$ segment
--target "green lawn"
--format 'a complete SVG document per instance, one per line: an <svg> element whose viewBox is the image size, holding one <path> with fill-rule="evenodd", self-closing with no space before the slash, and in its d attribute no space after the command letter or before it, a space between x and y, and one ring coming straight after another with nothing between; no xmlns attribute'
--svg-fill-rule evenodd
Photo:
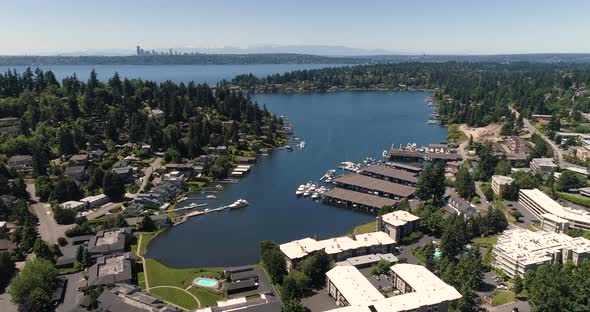
<svg viewBox="0 0 590 312"><path fill-rule="evenodd" d="M586 198L579 196L562 192L556 192L557 195L562 198L569 201L586 207L590 207L590 198Z"/></svg>
<svg viewBox="0 0 590 312"><path fill-rule="evenodd" d="M512 291L505 290L501 290L496 292L495 292L492 298L492 305L495 306L502 305L511 302L515 300L516 296Z"/></svg>
<svg viewBox="0 0 590 312"><path fill-rule="evenodd" d="M161 229L154 232L143 234L141 245L137 251L137 255L144 256L146 252L149 242L159 234L167 230L168 229ZM139 244L139 236L137 240ZM137 247L138 246L134 247L137 248Z"/></svg>
<svg viewBox="0 0 590 312"><path fill-rule="evenodd" d="M218 294L213 293L207 290L200 288L196 288L194 287L189 289L189 293L190 292L198 297L201 303L202 307L212 306L216 306L216 302L224 298L224 297Z"/></svg>
<svg viewBox="0 0 590 312"><path fill-rule="evenodd" d="M182 307L188 310L195 310L198 306L197 302L188 294L179 290L170 288L160 288L156 289L150 290L150 293L163 299L164 300L172 303Z"/></svg>
<svg viewBox="0 0 590 312"><path fill-rule="evenodd" d="M506 206L502 200L497 200L493 202L493 206L497 208L501 209L504 214L506 218L509 223L515 223L516 221L516 219L510 214L509 210Z"/></svg>
<svg viewBox="0 0 590 312"><path fill-rule="evenodd" d="M495 235L493 235L485 237L479 237L472 239L471 244L472 246L477 247L490 248L494 246L497 242L499 234Z"/></svg>
<svg viewBox="0 0 590 312"><path fill-rule="evenodd" d="M353 234L362 234L376 231L376 221L372 221L367 223L356 226L353 230Z"/></svg>

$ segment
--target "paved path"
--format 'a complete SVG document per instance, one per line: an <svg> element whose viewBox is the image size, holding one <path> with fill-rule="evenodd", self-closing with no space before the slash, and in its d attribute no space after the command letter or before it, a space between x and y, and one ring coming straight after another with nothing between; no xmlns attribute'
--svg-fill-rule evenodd
<svg viewBox="0 0 590 312"><path fill-rule="evenodd" d="M187 294L193 298L197 304L197 305L200 309L201 305L200 300L194 295L188 291L182 288L174 286L169 286L163 285L161 286L157 286L150 288L150 290L163 288L174 289L181 291Z"/></svg>
<svg viewBox="0 0 590 312"><path fill-rule="evenodd" d="M38 198L35 194L35 187L33 181L28 181L26 187L31 199L31 203L30 210L38 217L39 221L38 230L42 239L52 244L57 243L59 237L65 237L65 231L75 226L73 225L60 225L55 222L50 206L48 204L40 203Z"/></svg>
<svg viewBox="0 0 590 312"><path fill-rule="evenodd" d="M142 183L139 189L140 191L143 190L146 185L147 185L149 176L158 168L160 167L162 162L162 158L161 157L157 157L150 165L142 170L143 174L144 174Z"/></svg>
<svg viewBox="0 0 590 312"><path fill-rule="evenodd" d="M13 304L11 301L10 295L5 292L0 294L0 311L5 312L18 312L18 308L17 305Z"/></svg>

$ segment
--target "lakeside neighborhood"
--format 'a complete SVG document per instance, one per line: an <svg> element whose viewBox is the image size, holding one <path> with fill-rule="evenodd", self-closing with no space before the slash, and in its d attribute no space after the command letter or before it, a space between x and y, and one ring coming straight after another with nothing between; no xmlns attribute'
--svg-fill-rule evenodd
<svg viewBox="0 0 590 312"><path fill-rule="evenodd" d="M126 82L131 90L123 91L124 84L116 75L106 85L91 77L86 85L73 78L63 85L82 84L94 91L75 91L87 101L82 105L67 97L42 95L46 112L73 124L51 126L28 115L0 118L3 155L0 171L2 178L0 237L1 264L7 268L5 286L13 301L0 300L1 309L29 308L33 297L43 310L70 311L182 311L336 311L340 312L441 311L528 311L539 307L549 283L563 271L586 270L590 256L590 193L586 154L590 154L590 140L585 134L566 131L588 121L573 112L556 115L532 115L530 119L512 111L500 121L480 127L458 124L449 125L449 140L420 146L413 144L392 145L383 152L383 160L367 159L363 165L343 161L341 171L329 171L318 184L302 185L301 198L370 215L375 219L334 237L303 237L287 242L260 241L260 262L240 267L174 268L146 255L151 241L189 219L227 209L243 209L249 203L242 199L228 205L209 207L207 201L216 198L228 183L236 183L257 168L260 155L293 151L293 145L303 149L286 117L276 117L241 94L222 87L165 85L158 88L143 81ZM105 92L137 108L125 123L116 119L125 109L123 103L101 103ZM433 107L454 101L437 88L424 104ZM52 111L57 102L78 118L66 117ZM107 127L111 122L129 128L126 134ZM67 92L55 81L46 92ZM584 88L571 86L580 97L588 97ZM184 106L170 99L167 92L186 101ZM97 117L99 112L109 114L108 123ZM38 131L30 131L31 122L37 122ZM35 73L52 81L50 73ZM316 198L312 189L323 188Z"/></svg>

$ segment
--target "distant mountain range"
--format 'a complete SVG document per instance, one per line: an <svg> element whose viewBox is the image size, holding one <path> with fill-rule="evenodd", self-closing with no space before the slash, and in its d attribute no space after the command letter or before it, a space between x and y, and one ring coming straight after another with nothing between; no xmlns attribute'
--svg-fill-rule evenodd
<svg viewBox="0 0 590 312"><path fill-rule="evenodd" d="M183 47L171 48L173 51L181 53L223 54L274 54L278 53L301 54L305 54L323 56L358 56L381 55L410 55L416 53L393 51L382 49L370 49L356 48L344 46L316 45L262 45L244 48L236 47L221 47L205 48ZM136 49L96 49L83 51L39 53L38 55L47 56L127 56L136 54ZM147 51L155 51L159 53L168 53L170 48L160 48L153 49L149 47L142 47Z"/></svg>

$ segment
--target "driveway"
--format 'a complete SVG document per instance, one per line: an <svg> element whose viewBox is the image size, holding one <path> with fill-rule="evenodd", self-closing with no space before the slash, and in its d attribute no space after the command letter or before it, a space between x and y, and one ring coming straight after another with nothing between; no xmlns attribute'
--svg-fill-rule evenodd
<svg viewBox="0 0 590 312"><path fill-rule="evenodd" d="M306 297L301 299L302 304L312 312L317 312L326 311L338 308L333 298L329 296L327 288L323 288L323 289L315 291L312 296Z"/></svg>
<svg viewBox="0 0 590 312"><path fill-rule="evenodd" d="M162 162L162 158L161 157L157 157L150 165L142 170L143 174L144 174L142 183L139 189L140 191L144 189L147 184L148 180L148 178L155 170L156 169L160 167Z"/></svg>
<svg viewBox="0 0 590 312"><path fill-rule="evenodd" d="M529 120L523 117L523 121L525 128L527 128L528 129L530 133L535 133L542 137L543 139L549 143L553 151L554 158L555 157L556 157L558 161L558 166L562 161L563 163L563 155L561 151L557 145L551 140L547 137L531 124ZM511 107L509 105L509 109L518 117L520 113Z"/></svg>
<svg viewBox="0 0 590 312"><path fill-rule="evenodd" d="M5 292L0 294L0 311L5 312L18 312L18 308L17 305L16 305L11 302L10 295Z"/></svg>
<svg viewBox="0 0 590 312"><path fill-rule="evenodd" d="M520 218L520 222L514 223L519 227L524 228L528 228L528 225L532 223L537 222L539 221L537 217L536 217L528 210L522 206L519 202L515 201L505 201L505 203L509 212L515 209L517 210L524 216Z"/></svg>
<svg viewBox="0 0 590 312"><path fill-rule="evenodd" d="M65 237L65 231L75 226L73 225L58 225L55 221L49 204L40 203L38 202L39 198L35 194L35 187L33 183L27 183L27 192L29 193L31 200L31 204L30 208L34 214L38 217L39 221L38 230L42 239L52 244L57 243L59 237Z"/></svg>
<svg viewBox="0 0 590 312"><path fill-rule="evenodd" d="M417 258L412 254L412 249L414 248L418 248L432 241L441 241L433 236L429 236L425 235L418 242L408 245L400 245L399 247L400 251L399 255L395 255L399 258L400 257L404 257L406 258L408 263L413 264L417 264L418 262Z"/></svg>
<svg viewBox="0 0 590 312"><path fill-rule="evenodd" d="M66 275L67 281L67 286L65 294L63 303L56 308L56 312L67 312L72 310L78 306L84 296L82 292L78 290L78 286L80 281L84 280L83 273L81 272Z"/></svg>

